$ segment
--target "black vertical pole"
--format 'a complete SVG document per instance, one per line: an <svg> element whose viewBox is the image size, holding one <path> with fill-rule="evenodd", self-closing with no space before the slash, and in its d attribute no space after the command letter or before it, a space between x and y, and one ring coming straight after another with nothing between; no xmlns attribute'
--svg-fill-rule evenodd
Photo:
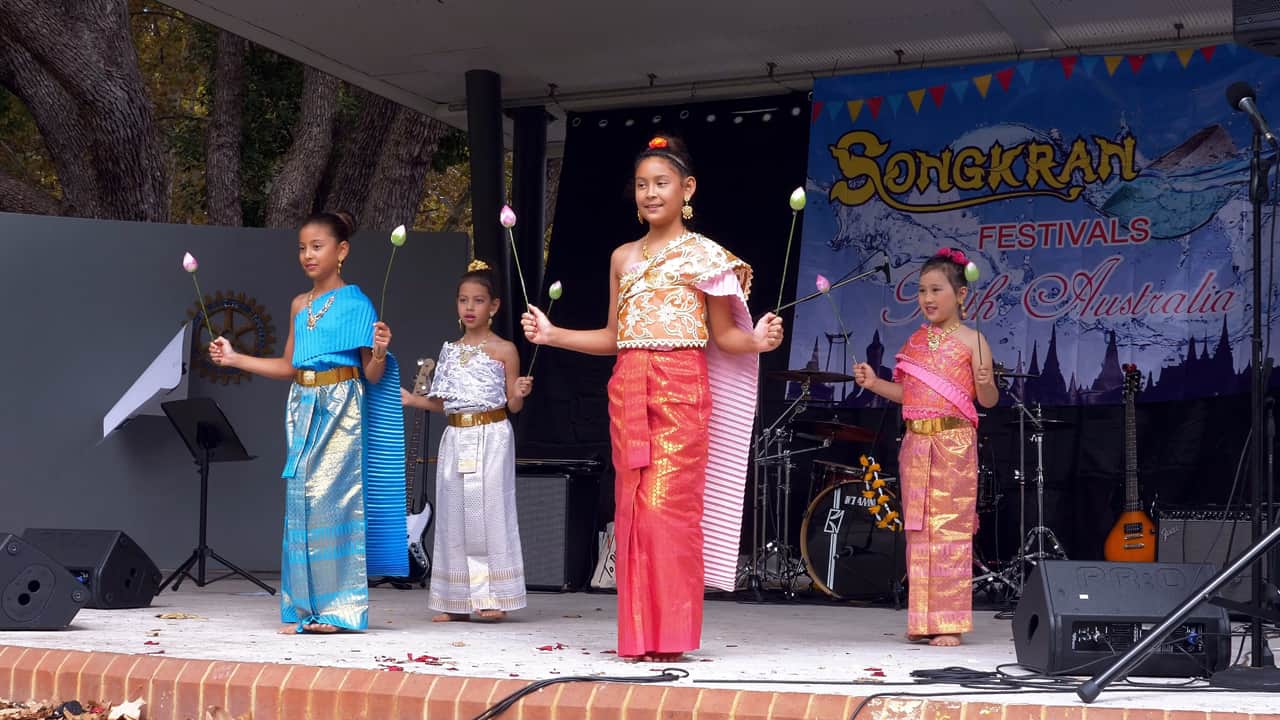
<svg viewBox="0 0 1280 720"><path fill-rule="evenodd" d="M488 70L469 70L465 76L466 98L472 191L473 237L475 257L493 266L499 278L507 278L512 262L506 232L499 222L499 212L505 202L504 141L500 75ZM494 331L506 338L512 337L514 326L510 303L503 303L493 325Z"/></svg>

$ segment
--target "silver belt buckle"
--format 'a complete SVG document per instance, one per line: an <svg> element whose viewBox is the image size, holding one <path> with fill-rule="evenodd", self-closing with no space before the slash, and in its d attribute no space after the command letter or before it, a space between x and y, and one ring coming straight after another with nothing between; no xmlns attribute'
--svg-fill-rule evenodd
<svg viewBox="0 0 1280 720"><path fill-rule="evenodd" d="M304 370L302 374L303 384L306 385L314 385L316 381L316 371L312 370Z"/></svg>

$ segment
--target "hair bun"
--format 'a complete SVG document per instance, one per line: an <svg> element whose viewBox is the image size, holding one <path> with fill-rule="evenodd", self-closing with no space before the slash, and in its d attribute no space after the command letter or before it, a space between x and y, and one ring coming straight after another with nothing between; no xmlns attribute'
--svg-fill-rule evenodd
<svg viewBox="0 0 1280 720"><path fill-rule="evenodd" d="M491 268L485 261L478 259L473 259L468 265L467 272L473 272L491 270Z"/></svg>
<svg viewBox="0 0 1280 720"><path fill-rule="evenodd" d="M349 234L353 234L356 229L356 222L353 215L345 211L335 211L333 214L345 225Z"/></svg>

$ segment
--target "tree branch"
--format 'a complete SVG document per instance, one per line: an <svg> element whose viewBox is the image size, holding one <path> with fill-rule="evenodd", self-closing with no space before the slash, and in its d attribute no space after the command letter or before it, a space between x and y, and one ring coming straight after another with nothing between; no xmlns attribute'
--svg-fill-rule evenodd
<svg viewBox="0 0 1280 720"><path fill-rule="evenodd" d="M313 210L317 191L332 150L333 130L337 107L337 98L340 80L308 66L304 68L302 99L297 122L293 130L293 141L272 183L268 196L266 223L267 227L295 227Z"/></svg>
<svg viewBox="0 0 1280 720"><path fill-rule="evenodd" d="M58 199L0 169L0 211L31 214L54 215L62 214L62 206Z"/></svg>
<svg viewBox="0 0 1280 720"><path fill-rule="evenodd" d="M213 100L207 127L206 172L207 210L211 224L231 226L242 226L244 221L240 195L241 187L241 132L246 89L245 57L249 47L246 40L226 31L219 31L214 71Z"/></svg>

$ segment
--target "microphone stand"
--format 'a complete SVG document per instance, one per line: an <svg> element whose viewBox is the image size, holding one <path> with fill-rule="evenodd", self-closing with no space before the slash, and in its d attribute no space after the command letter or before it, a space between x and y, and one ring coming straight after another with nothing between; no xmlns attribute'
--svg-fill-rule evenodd
<svg viewBox="0 0 1280 720"><path fill-rule="evenodd" d="M1264 475L1267 454L1263 445L1265 437L1264 401L1271 360L1263 358L1262 314L1262 207L1267 197L1267 177L1270 163L1264 164L1261 154L1262 134L1255 124L1252 141L1249 185L1252 208L1252 327L1250 364L1251 406L1250 474L1253 538L1258 538L1253 545L1189 597L1113 664L1081 685L1076 693L1084 702L1091 703L1114 680L1125 675L1158 647L1203 601L1250 615L1251 664L1229 668L1215 673L1209 678L1212 685L1250 691L1280 692L1280 669L1276 668L1262 629L1262 618L1280 623L1280 612L1263 606L1264 589L1263 560L1268 550L1280 542L1280 524L1273 528L1263 538L1263 483L1271 480ZM1252 595L1250 604L1237 603L1217 596L1221 587L1253 564Z"/></svg>

